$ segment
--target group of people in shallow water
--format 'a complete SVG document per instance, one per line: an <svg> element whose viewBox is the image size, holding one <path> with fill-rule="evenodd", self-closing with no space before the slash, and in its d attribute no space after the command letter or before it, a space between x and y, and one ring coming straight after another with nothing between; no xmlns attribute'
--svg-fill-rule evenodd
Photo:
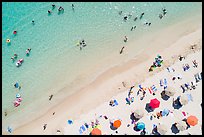
<svg viewBox="0 0 204 137"><path fill-rule="evenodd" d="M21 66L24 60L22 57L21 59L19 59L16 63L16 67L17 67ZM15 53L13 57L11 57L11 59L13 62L17 59L18 55ZM26 51L26 55L29 56L31 49L32 48L28 48Z"/></svg>
<svg viewBox="0 0 204 137"><path fill-rule="evenodd" d="M165 16L167 12L166 8L162 8L163 13L161 14L159 14L159 18L161 19ZM125 22L132 17L132 15L130 12L129 14L124 16L123 19ZM139 19L141 20L143 17L145 13L143 11L140 15ZM135 26L132 26L130 30L132 31L136 29L137 28L136 24ZM149 22L144 22L144 25L147 25L149 26L153 23ZM127 42L128 40L127 36L124 37L124 42ZM124 45L120 51L120 54L122 54L124 47ZM118 14L121 15L122 15L123 11L119 11ZM138 18L138 16L137 16L132 20L136 21Z"/></svg>
<svg viewBox="0 0 204 137"><path fill-rule="evenodd" d="M64 11L64 9L61 5L58 9L58 14L65 12ZM55 4L52 4L52 10L54 10L56 6ZM52 12L51 10L48 10L48 11L49 16ZM72 9L74 12L74 4L72 4Z"/></svg>

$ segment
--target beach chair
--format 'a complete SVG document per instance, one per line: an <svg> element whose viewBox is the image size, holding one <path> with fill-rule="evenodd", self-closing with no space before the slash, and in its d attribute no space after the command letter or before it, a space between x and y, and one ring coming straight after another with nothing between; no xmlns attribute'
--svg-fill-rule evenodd
<svg viewBox="0 0 204 137"><path fill-rule="evenodd" d="M164 78L164 89L168 88L167 87L167 80L168 79Z"/></svg>
<svg viewBox="0 0 204 137"><path fill-rule="evenodd" d="M151 95L153 92L154 91L150 88L148 88L148 89Z"/></svg>
<svg viewBox="0 0 204 137"><path fill-rule="evenodd" d="M203 73L197 73L197 78L200 80L202 80L202 76L200 75Z"/></svg>
<svg viewBox="0 0 204 137"><path fill-rule="evenodd" d="M152 86L151 87L151 88L153 91L154 92L158 91L157 90L156 86L154 85Z"/></svg>
<svg viewBox="0 0 204 137"><path fill-rule="evenodd" d="M79 130L79 133L82 134L86 131L86 129L84 125L82 125Z"/></svg>
<svg viewBox="0 0 204 137"><path fill-rule="evenodd" d="M198 73L194 75L194 77L196 81L196 83L199 82Z"/></svg>
<svg viewBox="0 0 204 137"><path fill-rule="evenodd" d="M161 88L163 85L163 81L164 80L160 79L160 84Z"/></svg>
<svg viewBox="0 0 204 137"><path fill-rule="evenodd" d="M186 94L188 98L188 101L193 101L192 95L190 94Z"/></svg>
<svg viewBox="0 0 204 137"><path fill-rule="evenodd" d="M129 98L126 98L126 104L129 104L129 106L131 102L130 102Z"/></svg>
<svg viewBox="0 0 204 137"><path fill-rule="evenodd" d="M184 85L181 85L181 87L183 91L182 90L183 94L186 90Z"/></svg>

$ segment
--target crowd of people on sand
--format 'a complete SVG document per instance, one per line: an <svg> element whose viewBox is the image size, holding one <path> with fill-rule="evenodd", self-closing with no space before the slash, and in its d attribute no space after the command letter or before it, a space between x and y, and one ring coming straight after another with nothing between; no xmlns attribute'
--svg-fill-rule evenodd
<svg viewBox="0 0 204 137"><path fill-rule="evenodd" d="M135 130L140 131L141 131L140 134L143 135L149 134L152 135L159 135L166 134L162 132L166 129L160 129L164 125L158 124L154 124L152 130L150 133L146 130L145 125L143 122L137 122L139 119L143 117L143 113L138 111L136 114L136 112L132 113L134 118L133 117L132 123L135 127ZM79 134L83 134L84 131L91 128L90 133L92 135L98 134L102 134L102 131L100 129L100 122L97 118L96 121L86 122L81 126L79 130ZM146 94L149 90L149 93L154 95L157 90L157 89L154 85L150 87L142 87L140 84L137 92L137 96L141 94L140 100L144 99ZM161 110L155 114L150 114L150 121L154 118L160 119L162 117L170 115L173 112L168 109L163 109L165 110ZM105 120L109 119L110 127L114 129L112 130L118 129L121 125L121 119L112 120L107 117L106 115L100 115L100 118L104 118ZM133 90L136 86L134 85L132 86L131 86L128 92L128 97L125 98L126 102L126 104L131 105L134 101ZM158 55L153 63L154 64L150 66L149 72L154 70L153 69L157 67L161 67L161 65L163 62L162 56ZM188 82L180 86L183 91L183 93L188 90L192 90L196 88L197 84L196 83L190 82L191 84ZM160 103L155 97L155 100L151 100L149 104L148 108L153 111L154 109L159 107ZM174 100L173 101L173 105L176 106L183 107L181 106L186 105L182 99L183 96L179 96ZM164 91L167 91L161 93L161 97L166 96L164 95L171 96L172 96L171 92L169 93L167 89L168 89L167 82L162 83L164 84L160 84L160 86L164 86ZM22 101L22 98L20 94L18 94L20 93L16 94L16 99L14 102L14 107L18 107ZM182 120L184 122L184 126L186 126L185 130L190 127L194 125L190 122L189 117ZM86 43L84 39L83 39L77 43L77 46L79 46L81 51L86 45ZM202 80L202 72L199 72L194 75L196 82L197 83L201 80ZM115 107L119 104L117 100L116 99L112 99L109 103L110 106ZM162 8L162 13L159 14L159 18L161 19L166 15L167 11L165 8ZM126 22L133 16L132 14L128 14L123 17L124 22ZM139 15L141 16L137 16L132 20L136 21L143 18L145 13L144 12ZM186 71L190 69L190 65L188 64L183 64L183 70ZM56 6L55 4L52 4L52 10L48 10L48 15L51 15ZM17 65L15 66L19 67L22 63L25 60L22 58L17 61ZM61 5L58 9L58 14L64 13L64 9ZM198 67L198 62L195 60L192 61L194 69ZM11 57L12 61L15 61L18 57L19 56L15 53L13 57ZM17 81L14 85L15 88L21 89L21 86L20 86ZM168 72L173 72L175 71L172 67L167 67ZM31 49L32 48L28 48L26 51L26 55L29 56ZM178 125L182 123L174 123L173 126L180 130ZM10 126L7 128L7 132L12 133L12 128ZM128 42L128 37L124 35L124 42ZM143 24L150 26L152 22L146 22ZM181 62L186 57L180 56L179 59ZM47 126L47 124L43 124L43 130L46 130ZM131 28L131 32L137 28L136 25ZM120 53L121 55L125 47L123 46L121 50L120 49ZM53 96L54 95L50 95L48 100L51 100ZM74 11L75 6L72 3L72 10ZM119 11L119 15L123 15L123 11ZM7 43L10 44L10 39L7 39ZM32 23L35 26L35 22L33 18ZM16 35L18 31L14 31L13 34ZM176 80L176 77L173 77L172 80ZM179 75L178 79L182 79L181 75L180 77ZM5 112L5 116L7 116L7 112ZM191 101L192 101L192 96L190 97ZM131 125L129 124L126 126L128 127ZM57 132L62 132L59 130L57 130ZM188 115L185 113L184 111L184 115ZM54 116L55 112L53 112ZM71 123L73 124L73 120ZM118 133L118 131L115 132ZM201 106L202 108L202 103Z"/></svg>
<svg viewBox="0 0 204 137"><path fill-rule="evenodd" d="M166 108L155 111L156 108L159 108L161 102L157 98L151 99L149 103L147 103L146 108L147 114L150 120L156 119L160 119L163 117L168 117L174 115L174 110L179 109L183 106L189 104L187 103L194 100L190 92L187 94L183 92L178 93L181 94L174 100L174 96L176 92L174 88L167 84L167 78L162 78L159 84L161 89L164 90L160 92L162 100L166 100L164 96L173 98L172 105L173 108ZM146 127L144 122L139 121L144 115L144 111L141 109L135 109L135 111L132 111L130 117L132 121L131 124L127 124L128 128L132 123L135 131L139 131L141 135L165 135L167 132L167 125L160 123L154 123L151 131L148 131ZM100 120L101 119L109 120L110 128L117 131L115 133L119 133L117 129L122 125L122 119L113 119L106 117L108 116L104 114L94 119L97 121L84 122L79 128L79 134L85 134L96 135L107 134L102 132ZM180 111L184 117L175 122L171 126L171 131L175 134L193 127L198 124L198 118L189 112L185 111ZM128 94L126 98L123 98L126 100L126 104L131 105L134 101L134 94L138 95L142 94L140 100L144 99L147 93L154 95L159 92L155 85L149 87L145 87L140 84L139 83L137 92L135 92L137 86L135 85L131 86L128 91ZM181 92L183 90L188 91L196 89L196 88L202 79L202 72L197 72L194 76L193 80L180 85ZM109 106L113 107L117 107L121 103L116 99L110 99ZM175 74L175 70L172 66L170 67L166 67L167 74L171 75ZM175 81L175 78L181 81L182 77L181 73L177 76L173 76L170 80ZM156 59L157 66L161 62L162 58L159 54ZM195 60L188 66L195 66L194 62ZM198 67L189 67L189 69L195 69ZM124 81L122 86L126 87L125 86ZM196 60L196 65L199 65ZM181 69L178 71L182 71L182 67ZM188 83L193 83L191 85ZM180 60L180 57L177 59ZM202 108L202 102L201 105ZM127 133L124 134L127 135Z"/></svg>

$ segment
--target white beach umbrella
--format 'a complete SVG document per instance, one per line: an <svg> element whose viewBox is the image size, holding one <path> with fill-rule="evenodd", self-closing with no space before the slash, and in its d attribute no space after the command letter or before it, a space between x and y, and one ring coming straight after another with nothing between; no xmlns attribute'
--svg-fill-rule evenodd
<svg viewBox="0 0 204 137"><path fill-rule="evenodd" d="M158 123L157 130L161 135L165 135L167 131L167 127L163 124L159 124Z"/></svg>
<svg viewBox="0 0 204 137"><path fill-rule="evenodd" d="M144 111L141 109L136 109L134 112L134 116L135 118L139 118L139 119L143 117L144 115Z"/></svg>
<svg viewBox="0 0 204 137"><path fill-rule="evenodd" d="M188 99L187 95L182 95L180 98L180 102L183 106L184 105L188 104Z"/></svg>
<svg viewBox="0 0 204 137"><path fill-rule="evenodd" d="M172 96L176 93L174 88L173 87L169 87L169 85L166 90L165 88L165 94L168 96Z"/></svg>
<svg viewBox="0 0 204 137"><path fill-rule="evenodd" d="M187 125L185 121L181 121L177 122L176 128L177 126L178 130L183 131L187 129Z"/></svg>

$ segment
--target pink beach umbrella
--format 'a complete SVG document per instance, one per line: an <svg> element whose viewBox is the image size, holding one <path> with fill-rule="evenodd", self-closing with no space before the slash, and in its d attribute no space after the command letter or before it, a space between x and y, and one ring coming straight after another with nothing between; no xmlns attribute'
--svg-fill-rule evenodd
<svg viewBox="0 0 204 137"><path fill-rule="evenodd" d="M150 102L149 106L154 109L154 108L158 108L160 105L160 101L155 98L156 99L151 99Z"/></svg>

